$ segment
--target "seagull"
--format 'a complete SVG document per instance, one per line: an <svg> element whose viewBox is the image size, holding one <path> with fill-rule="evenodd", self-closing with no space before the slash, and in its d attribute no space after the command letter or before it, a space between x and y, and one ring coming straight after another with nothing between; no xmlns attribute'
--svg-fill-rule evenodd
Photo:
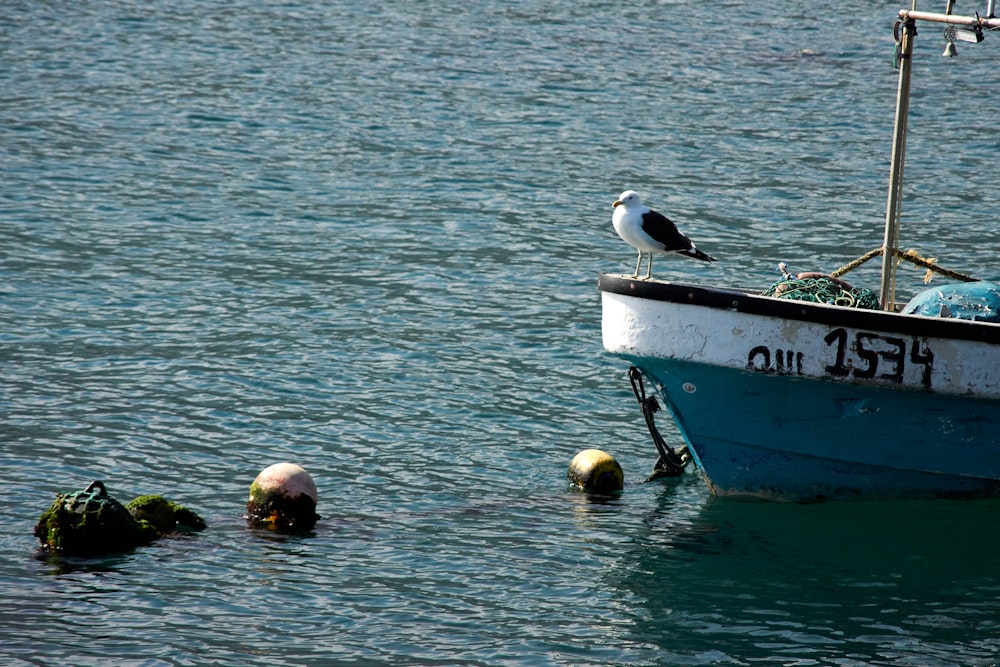
<svg viewBox="0 0 1000 667"><path fill-rule="evenodd" d="M708 262L715 262L715 258L697 249L692 241L679 231L671 220L643 204L639 194L631 189L623 192L613 204L614 210L612 220L615 230L624 241L638 250L638 259L633 278L638 277L644 251L649 254L649 261L646 279L651 279L652 253L675 253Z"/></svg>

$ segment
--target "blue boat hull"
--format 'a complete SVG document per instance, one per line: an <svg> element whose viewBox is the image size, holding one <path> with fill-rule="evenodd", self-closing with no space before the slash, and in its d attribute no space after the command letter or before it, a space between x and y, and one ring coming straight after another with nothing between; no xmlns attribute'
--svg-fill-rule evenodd
<svg viewBox="0 0 1000 667"><path fill-rule="evenodd" d="M653 380L713 493L720 495L748 495L801 501L877 497L948 497L1000 495L1000 459L997 455L1000 417L996 401L889 388L856 386L818 380L755 373L667 359L633 358L629 360Z"/></svg>

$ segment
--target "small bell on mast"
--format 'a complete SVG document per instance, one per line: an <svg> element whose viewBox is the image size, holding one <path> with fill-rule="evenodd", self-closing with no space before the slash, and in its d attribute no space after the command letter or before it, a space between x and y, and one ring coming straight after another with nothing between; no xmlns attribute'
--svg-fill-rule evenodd
<svg viewBox="0 0 1000 667"><path fill-rule="evenodd" d="M944 34L946 41L946 46L942 55L945 57L953 57L957 56L957 50L954 43L953 37L949 35L948 29L945 29ZM954 0L948 0L946 7L945 14L949 16L952 12L954 4Z"/></svg>

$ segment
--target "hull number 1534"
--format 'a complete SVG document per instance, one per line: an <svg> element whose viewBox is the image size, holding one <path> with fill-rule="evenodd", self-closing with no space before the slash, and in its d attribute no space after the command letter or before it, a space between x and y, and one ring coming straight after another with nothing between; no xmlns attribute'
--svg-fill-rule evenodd
<svg viewBox="0 0 1000 667"><path fill-rule="evenodd" d="M830 362L822 367L825 375L838 378L873 379L902 384L906 375L907 366L916 367L921 386L930 389L934 358L933 352L916 338L909 339L860 331L851 336L845 328L838 328L831 331L823 338L830 351ZM772 357L771 350L765 346L757 346L750 350L747 366L748 370L782 374L803 374L803 353L777 349Z"/></svg>

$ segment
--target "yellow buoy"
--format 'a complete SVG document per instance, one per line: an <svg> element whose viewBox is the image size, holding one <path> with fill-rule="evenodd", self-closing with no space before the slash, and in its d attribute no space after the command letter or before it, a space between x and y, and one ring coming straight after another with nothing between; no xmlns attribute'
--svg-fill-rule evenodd
<svg viewBox="0 0 1000 667"><path fill-rule="evenodd" d="M584 491L598 493L614 493L622 490L624 483L623 471L619 463L610 455L603 451L595 449L588 449L580 452L573 458L570 464L567 477L572 484Z"/></svg>

